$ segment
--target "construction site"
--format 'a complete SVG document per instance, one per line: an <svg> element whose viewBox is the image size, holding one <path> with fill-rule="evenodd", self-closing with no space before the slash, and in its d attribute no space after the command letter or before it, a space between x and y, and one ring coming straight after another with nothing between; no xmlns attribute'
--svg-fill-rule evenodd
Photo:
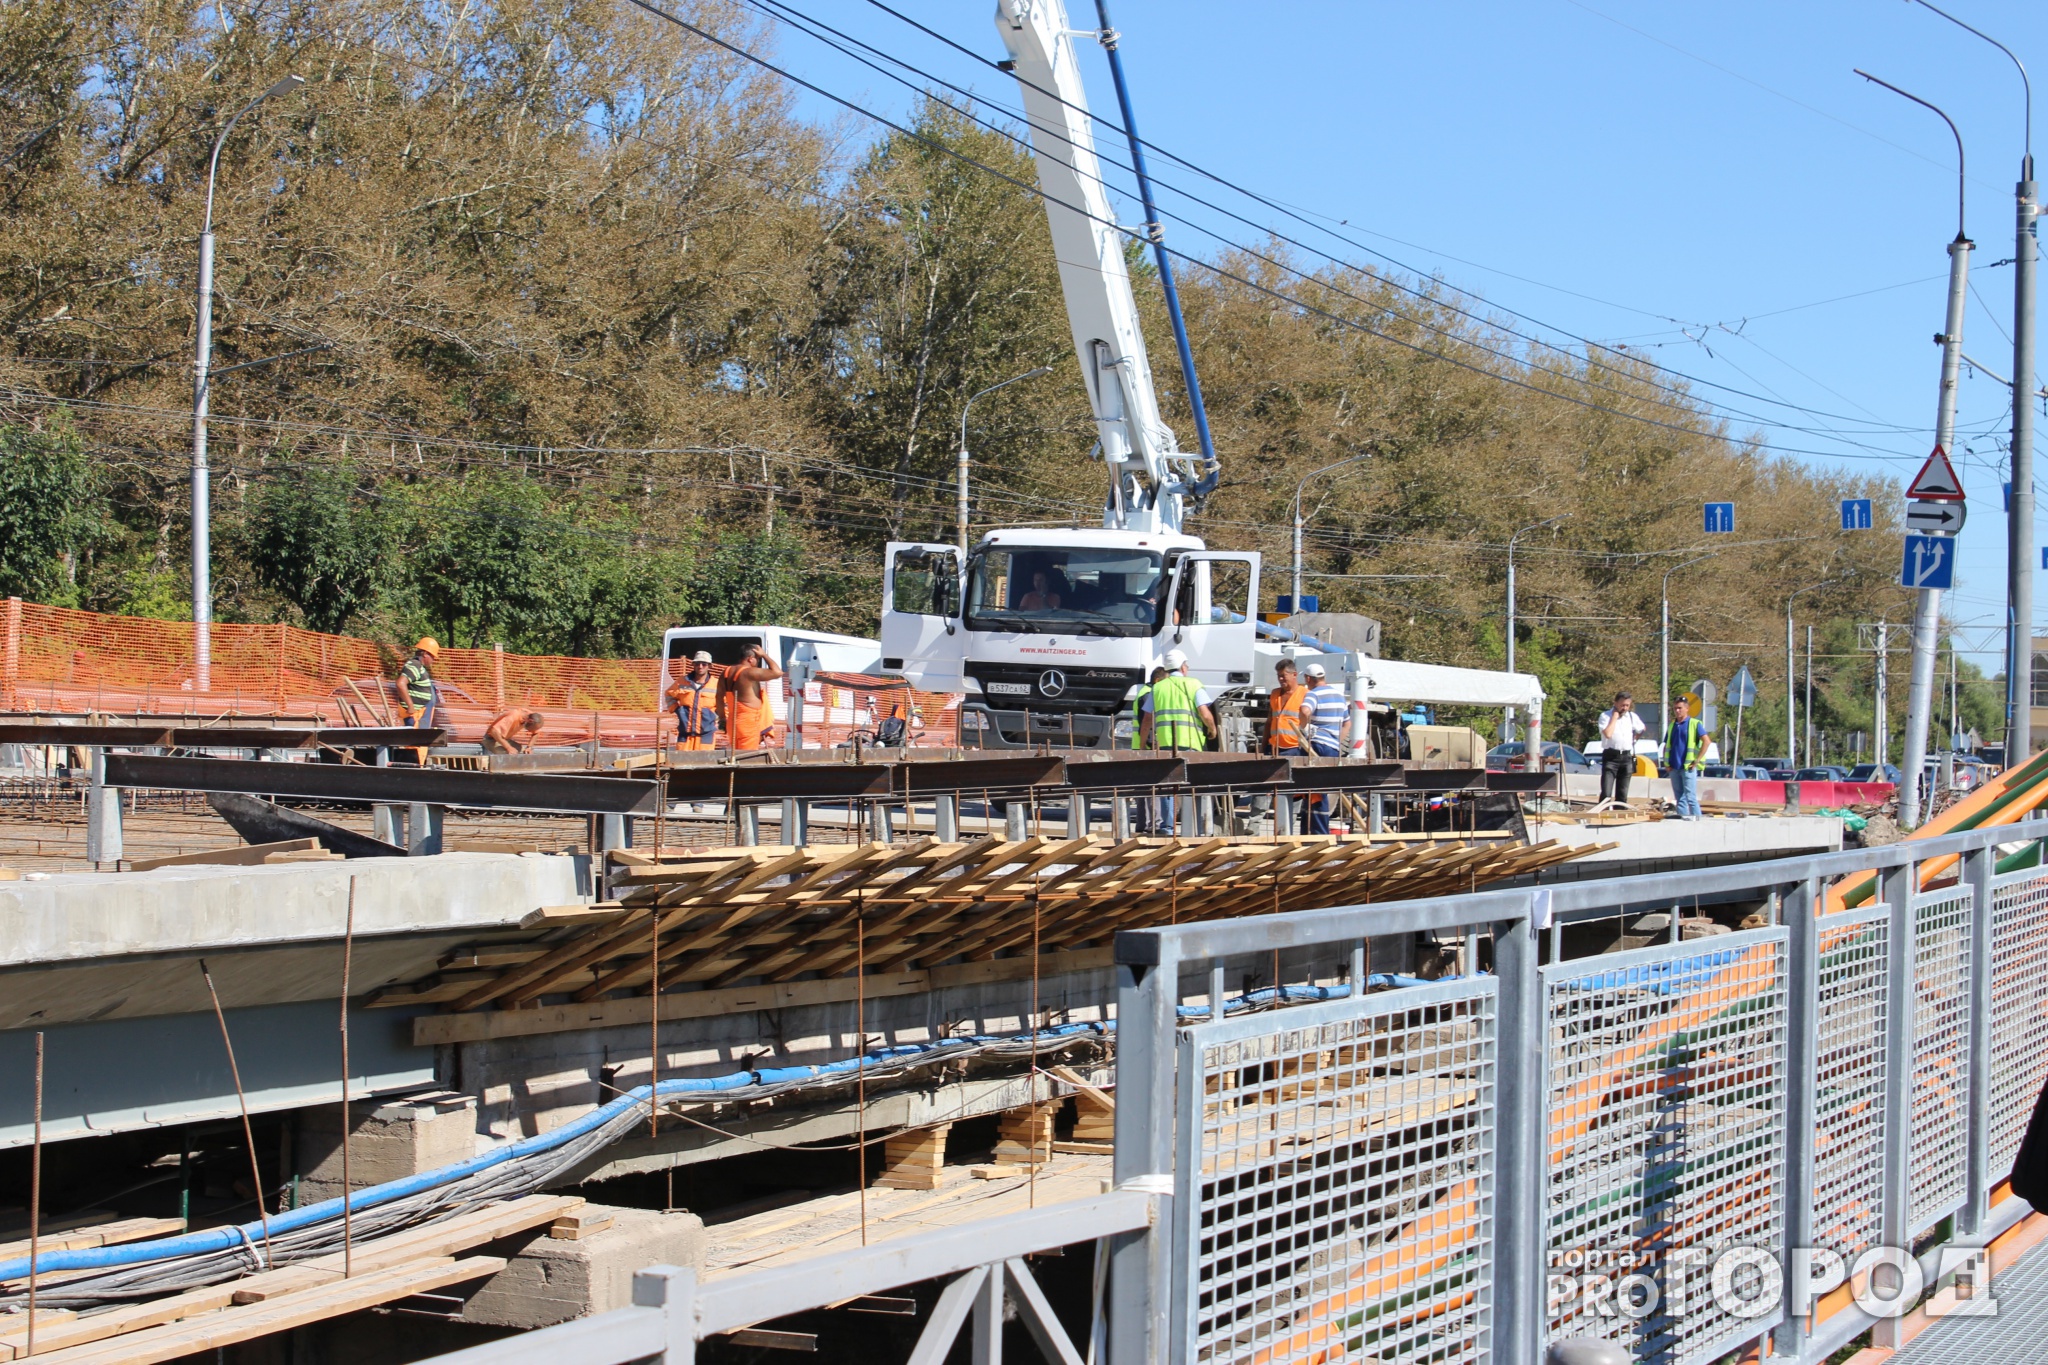
<svg viewBox="0 0 2048 1365"><path fill-rule="evenodd" d="M1494 305L1143 139L1107 1L998 0L990 54L877 3L983 85L955 84L790 4L392 7L162 18L36 5L0 23L6 104L10 337L0 380L0 1360L69 1365L748 1365L791 1358L918 1365L1880 1365L2039 1358L2048 1095L2048 751L2033 752L2032 154L2021 177L2012 382L1962 354L1970 237L1954 235L1936 441L1896 516L1889 483L1804 469L1769 439L1839 440L1865 460L1918 428L1807 409L1649 359L1900 284L1741 315L1613 346ZM2010 535L2003 678L1964 664L1943 615L1979 452L1957 442L1963 366L2005 387ZM899 121L780 65L773 37L810 39L922 101ZM1175 206L1255 234L1200 256L1167 242ZM1886 671L1898 640L1911 658L1900 709Z"/></svg>

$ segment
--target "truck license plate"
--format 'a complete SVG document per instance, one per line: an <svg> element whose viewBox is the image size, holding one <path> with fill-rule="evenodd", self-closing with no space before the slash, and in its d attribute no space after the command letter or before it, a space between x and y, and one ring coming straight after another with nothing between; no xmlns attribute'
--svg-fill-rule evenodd
<svg viewBox="0 0 2048 1365"><path fill-rule="evenodd" d="M999 682L990 682L988 686L988 691L994 694L1027 696L1031 695L1031 685L1027 683Z"/></svg>

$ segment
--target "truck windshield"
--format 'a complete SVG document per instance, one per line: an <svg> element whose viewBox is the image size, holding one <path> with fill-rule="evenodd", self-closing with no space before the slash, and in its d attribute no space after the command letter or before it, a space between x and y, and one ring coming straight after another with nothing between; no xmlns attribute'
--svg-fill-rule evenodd
<svg viewBox="0 0 2048 1365"><path fill-rule="evenodd" d="M1161 555L1147 551L1104 548L1033 547L988 550L972 560L964 621L968 629L1044 633L1092 634L1145 637L1154 633L1163 578Z"/></svg>

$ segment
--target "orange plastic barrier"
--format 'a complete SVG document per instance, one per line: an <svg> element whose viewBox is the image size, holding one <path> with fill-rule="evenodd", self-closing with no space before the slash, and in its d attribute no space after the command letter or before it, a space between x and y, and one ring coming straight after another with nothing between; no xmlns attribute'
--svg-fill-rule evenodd
<svg viewBox="0 0 2048 1365"><path fill-rule="evenodd" d="M199 691L192 624L70 610L9 598L0 604L0 707L13 712L204 717L288 716L341 725L398 723L404 713L394 678L406 655L404 647L278 625L212 624L209 687ZM493 716L512 705L534 708L547 718L537 742L542 746L599 742L616 747L645 747L676 740L675 716L658 705L659 660L526 656L502 650L444 648L433 667L442 696L439 718L456 741L478 742ZM830 747L873 732L891 713L907 708L910 745L949 747L957 743L960 697L911 691L898 679L824 673L806 688L803 741L806 747ZM785 713L778 707L774 743L782 742Z"/></svg>

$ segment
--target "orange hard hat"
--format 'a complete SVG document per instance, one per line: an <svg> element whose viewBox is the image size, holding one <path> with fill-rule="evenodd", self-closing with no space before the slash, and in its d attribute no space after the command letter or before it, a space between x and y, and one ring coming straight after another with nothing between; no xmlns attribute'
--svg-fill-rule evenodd
<svg viewBox="0 0 2048 1365"><path fill-rule="evenodd" d="M423 637L415 644L414 653L424 653L431 657L437 657L440 649L437 641L431 637Z"/></svg>

